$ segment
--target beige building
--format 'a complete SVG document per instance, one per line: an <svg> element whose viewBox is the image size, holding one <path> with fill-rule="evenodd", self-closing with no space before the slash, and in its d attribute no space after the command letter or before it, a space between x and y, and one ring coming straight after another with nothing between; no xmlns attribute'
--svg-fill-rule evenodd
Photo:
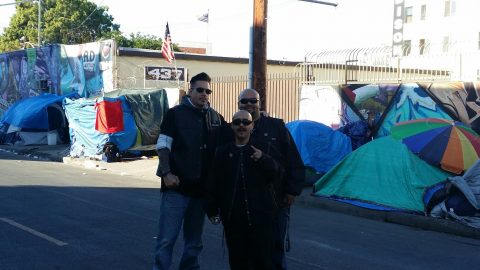
<svg viewBox="0 0 480 270"><path fill-rule="evenodd" d="M185 84L191 77L201 72L205 72L213 78L228 77L243 77L248 76L249 67L247 58L224 57L196 54L191 54L180 52L175 53L176 62L169 64L163 57L160 51L143 49L138 49L119 47L116 54L113 73L114 79L114 89L141 89L164 88L176 88L179 84L181 89L185 89ZM293 73L298 62L290 62L269 60L267 66L267 74L280 74ZM175 63L179 73L179 81L175 80Z"/></svg>

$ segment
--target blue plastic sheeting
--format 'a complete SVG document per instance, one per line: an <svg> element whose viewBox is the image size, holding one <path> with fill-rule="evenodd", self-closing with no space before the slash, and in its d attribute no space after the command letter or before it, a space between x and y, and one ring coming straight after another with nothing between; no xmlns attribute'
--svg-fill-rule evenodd
<svg viewBox="0 0 480 270"><path fill-rule="evenodd" d="M95 128L96 113L95 106L95 101L91 100L81 99L73 100L66 98L63 104L66 116L69 122L71 144L70 155L75 157L80 156L92 156L100 154L104 145L108 140L108 134L99 133Z"/></svg>
<svg viewBox="0 0 480 270"><path fill-rule="evenodd" d="M100 154L102 152L104 144L109 141L116 144L120 151L125 151L135 144L137 132L132 112L124 96L117 98L104 98L109 101L121 100L124 120L124 131L110 134L105 134L100 132L95 129L96 113L95 105L96 101L94 100L79 99L77 100L65 99L64 106L66 115L69 122L71 139L72 144L70 154L73 156L92 156ZM99 98L98 102L102 101Z"/></svg>
<svg viewBox="0 0 480 270"><path fill-rule="evenodd" d="M423 196L423 201L426 207L437 192L443 189L445 189L447 182L448 181L443 181L445 182L440 182L430 187L426 188L424 193Z"/></svg>
<svg viewBox="0 0 480 270"><path fill-rule="evenodd" d="M352 151L350 139L344 134L325 125L317 122L307 120L291 121L286 125L292 136L299 151L305 165L313 168L320 173L324 173L328 171Z"/></svg>
<svg viewBox="0 0 480 270"><path fill-rule="evenodd" d="M47 108L50 105L57 102L61 102L66 96L60 96L53 94L44 94L38 96L21 100L13 104L5 113L2 118L0 122L5 123L22 128L41 129L48 129L49 127Z"/></svg>
<svg viewBox="0 0 480 270"><path fill-rule="evenodd" d="M368 209L382 211L398 212L413 213L420 213L422 212L404 210L386 206L358 200L335 197L335 196L330 197L315 195L316 197L320 197L340 202L345 203Z"/></svg>

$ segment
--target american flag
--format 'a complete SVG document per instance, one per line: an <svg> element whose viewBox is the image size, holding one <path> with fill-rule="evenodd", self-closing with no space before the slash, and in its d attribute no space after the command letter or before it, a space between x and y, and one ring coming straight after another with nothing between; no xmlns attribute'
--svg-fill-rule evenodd
<svg viewBox="0 0 480 270"><path fill-rule="evenodd" d="M167 22L166 26L165 37L162 46L161 50L163 57L168 61L166 62L171 63L174 58L174 53L172 49L171 43L171 39L168 22Z"/></svg>

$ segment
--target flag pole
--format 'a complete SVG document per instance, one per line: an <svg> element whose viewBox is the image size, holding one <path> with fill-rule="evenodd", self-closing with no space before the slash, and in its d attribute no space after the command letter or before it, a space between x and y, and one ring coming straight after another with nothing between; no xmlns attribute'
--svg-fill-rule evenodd
<svg viewBox="0 0 480 270"><path fill-rule="evenodd" d="M209 9L207 9L207 41L206 39L207 43L206 54L208 55L210 53L209 50L209 18L210 20L209 15Z"/></svg>
<svg viewBox="0 0 480 270"><path fill-rule="evenodd" d="M176 57L174 56L173 58L174 62L173 60L175 71L175 75L177 83L177 87L179 90L180 91L179 77L178 74L176 61ZM170 42L170 50L172 51L172 55L174 55L173 44L173 42Z"/></svg>
<svg viewBox="0 0 480 270"><path fill-rule="evenodd" d="M169 28L168 22L167 20L165 35L161 50L164 57L171 66L172 62L172 59L175 70L175 76L177 83L177 88L180 90L179 78L178 73L175 54L174 53L173 49L173 45Z"/></svg>
<svg viewBox="0 0 480 270"><path fill-rule="evenodd" d="M180 89L179 78L177 69L176 58L174 58L174 61L175 75L177 83L177 86L180 92Z"/></svg>

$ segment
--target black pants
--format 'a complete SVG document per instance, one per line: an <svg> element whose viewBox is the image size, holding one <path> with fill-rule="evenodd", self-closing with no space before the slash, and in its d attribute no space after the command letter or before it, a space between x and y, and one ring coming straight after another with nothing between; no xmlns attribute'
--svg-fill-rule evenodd
<svg viewBox="0 0 480 270"><path fill-rule="evenodd" d="M231 270L268 270L273 269L272 254L274 245L273 226L273 220L267 218L263 220L257 220L250 226L245 222L232 223L225 226L225 233L229 256L229 262Z"/></svg>

